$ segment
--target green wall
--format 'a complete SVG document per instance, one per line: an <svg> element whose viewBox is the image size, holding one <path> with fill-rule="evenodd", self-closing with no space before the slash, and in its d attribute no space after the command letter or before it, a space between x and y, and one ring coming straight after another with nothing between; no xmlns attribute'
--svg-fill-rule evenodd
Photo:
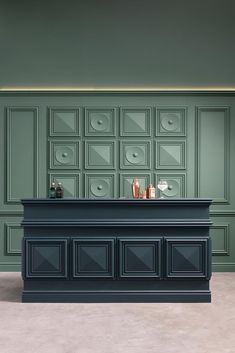
<svg viewBox="0 0 235 353"><path fill-rule="evenodd" d="M30 93L0 93L0 270L20 270L20 259L22 231L20 224L22 217L21 197L46 197L49 183L54 178L63 182L67 196L90 197L118 197L130 193L130 183L134 175L139 177L142 187L150 181L155 184L160 178L168 179L171 188L166 191L166 197L211 197L215 200L211 209L214 270L231 271L235 269L234 219L235 209L235 197L232 182L235 178L235 169L231 160L235 142L234 119L235 99L234 95L190 94L115 94L49 93L36 94ZM0 0L0 89L21 87L90 88L162 88L235 87L235 49L234 45L235 25L234 18L235 2L231 0L207 0L203 1L187 0L110 0L62 1Z"/></svg>
<svg viewBox="0 0 235 353"><path fill-rule="evenodd" d="M21 241L23 232L20 226L23 212L19 199L27 197L46 197L50 182L54 179L63 182L66 197L119 197L131 195L131 182L136 175L140 180L142 189L150 182L155 185L159 179L168 179L169 187L165 192L164 197L209 197L213 199L211 210L211 218L214 223L211 229L213 248L213 269L217 271L235 271L235 190L232 183L235 178L235 167L232 159L235 148L235 96L226 94L158 94L154 93L122 94L43 93L7 94L1 93L0 98L0 193L0 270L20 270Z"/></svg>
<svg viewBox="0 0 235 353"><path fill-rule="evenodd" d="M234 0L106 0L69 0L65 1L51 0L34 1L30 0L0 0L0 66L1 70L0 81L0 88L25 86L30 87L112 87L190 87L235 87L235 45L234 47L235 25L234 17L235 5Z"/></svg>

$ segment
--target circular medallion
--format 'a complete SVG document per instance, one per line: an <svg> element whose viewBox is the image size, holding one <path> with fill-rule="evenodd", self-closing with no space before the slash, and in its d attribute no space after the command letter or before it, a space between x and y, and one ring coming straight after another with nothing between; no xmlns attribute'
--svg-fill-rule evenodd
<svg viewBox="0 0 235 353"><path fill-rule="evenodd" d="M179 194L179 183L177 181L173 180L169 180L167 181L168 183L168 188L162 192L162 194L169 197L173 197Z"/></svg>
<svg viewBox="0 0 235 353"><path fill-rule="evenodd" d="M127 147L126 150L126 155L125 153L126 159L127 161L132 164L142 164L144 162L144 158L145 156L144 152L141 148L137 146L132 146L134 147Z"/></svg>
<svg viewBox="0 0 235 353"><path fill-rule="evenodd" d="M180 124L179 117L177 114L171 113L167 113L169 114L164 114L164 116L161 120L161 125L164 130L169 131L176 131L178 129Z"/></svg>
<svg viewBox="0 0 235 353"><path fill-rule="evenodd" d="M99 113L94 116L92 116L90 120L90 124L93 129L97 131L104 131L108 129L109 127L109 121L108 117L105 114Z"/></svg>
<svg viewBox="0 0 235 353"><path fill-rule="evenodd" d="M103 197L107 195L109 191L109 185L106 180L100 179L96 179L98 180L93 181L90 186L90 190L92 194L96 197Z"/></svg>
<svg viewBox="0 0 235 353"><path fill-rule="evenodd" d="M55 157L58 163L63 164L73 164L73 150L71 148L64 146L62 148L58 148L55 153Z"/></svg>

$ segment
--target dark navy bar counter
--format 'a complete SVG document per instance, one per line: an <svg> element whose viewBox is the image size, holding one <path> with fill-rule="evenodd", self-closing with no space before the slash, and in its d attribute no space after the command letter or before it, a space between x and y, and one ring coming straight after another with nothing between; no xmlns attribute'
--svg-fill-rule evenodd
<svg viewBox="0 0 235 353"><path fill-rule="evenodd" d="M23 199L24 217L22 224L24 228L22 270L24 285L22 296L22 302L211 302L211 295L209 284L211 273L211 243L209 228L212 223L209 218L209 207L213 200L208 199L185 199L158 199L150 200L114 199Z"/></svg>

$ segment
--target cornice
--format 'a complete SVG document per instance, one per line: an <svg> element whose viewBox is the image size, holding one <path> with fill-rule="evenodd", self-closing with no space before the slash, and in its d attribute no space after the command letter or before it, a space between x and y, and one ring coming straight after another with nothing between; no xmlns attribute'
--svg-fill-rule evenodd
<svg viewBox="0 0 235 353"><path fill-rule="evenodd" d="M235 95L235 87L227 88L114 88L81 88L51 87L53 88L45 87L37 87L33 88L25 87L27 88L21 87L17 88L11 87L13 88L0 88L0 95L183 95Z"/></svg>

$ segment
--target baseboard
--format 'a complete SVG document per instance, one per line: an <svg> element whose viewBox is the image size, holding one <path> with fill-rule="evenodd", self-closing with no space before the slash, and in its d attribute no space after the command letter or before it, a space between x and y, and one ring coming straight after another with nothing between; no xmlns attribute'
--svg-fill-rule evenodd
<svg viewBox="0 0 235 353"><path fill-rule="evenodd" d="M146 303L150 302L171 303L195 303L204 302L211 303L211 293L209 290L201 291L130 291L111 291L107 292L101 291L91 291L93 292L85 291L38 291L24 290L22 296L22 302L26 302L31 303L35 302L62 303L106 303L104 302L111 303L119 302L128 303Z"/></svg>
<svg viewBox="0 0 235 353"><path fill-rule="evenodd" d="M0 263L0 272L21 272L21 264L11 263Z"/></svg>
<svg viewBox="0 0 235 353"><path fill-rule="evenodd" d="M235 263L213 263L212 266L212 271L215 272L235 272Z"/></svg>

